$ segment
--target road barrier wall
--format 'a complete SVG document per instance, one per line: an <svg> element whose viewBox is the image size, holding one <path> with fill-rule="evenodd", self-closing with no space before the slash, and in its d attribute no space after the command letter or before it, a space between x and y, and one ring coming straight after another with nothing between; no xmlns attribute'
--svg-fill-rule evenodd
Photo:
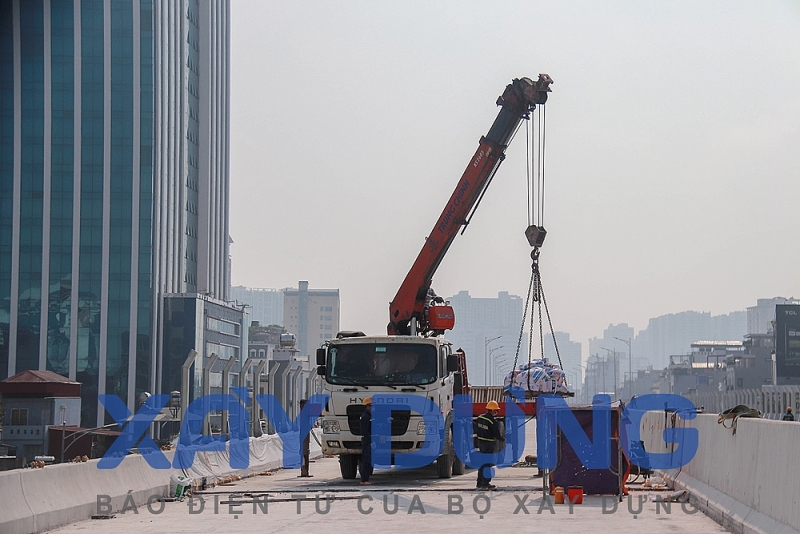
<svg viewBox="0 0 800 534"><path fill-rule="evenodd" d="M763 386L757 389L746 389L716 392L707 392L685 395L690 400L698 407L709 413L720 413L725 410L732 408L738 405L744 405L761 411L764 419L780 420L785 412L786 408L791 406L796 413L800 413L800 386Z"/></svg>
<svg viewBox="0 0 800 534"><path fill-rule="evenodd" d="M0 472L0 532L26 533L34 531L33 512L24 497L22 481L23 470L12 470Z"/></svg>
<svg viewBox="0 0 800 534"><path fill-rule="evenodd" d="M164 496L168 493L170 477L180 470L151 468L141 454L130 454L115 469L97 469L98 460L91 460L85 463L68 463L48 466L38 469L22 469L0 472L0 534L27 534L41 532L98 515L98 496L108 496L111 513L118 513L133 503L138 507L145 505L152 496ZM181 472L195 479L196 483L204 478L207 485L235 475L244 477L283 466L283 444L276 434L250 439L250 467L238 470L229 467L229 450L197 453L193 466ZM314 458L322 455L318 442L320 429L314 429L316 437L310 440L310 456ZM167 451L165 455L171 462L175 452Z"/></svg>
<svg viewBox="0 0 800 534"><path fill-rule="evenodd" d="M725 426L718 423L718 415L700 414L694 419L685 419L671 413L648 412L642 420L641 438L647 452L681 455L680 447L664 443L663 429L696 429L699 434L698 450L693 459L681 468L664 472L665 476L679 489L689 489L692 501L710 516L735 533L797 534L800 529L800 492L796 490L800 476L800 464L792 460L800 439L800 423L777 421L758 418L740 418L734 423L730 420L725 420Z"/></svg>

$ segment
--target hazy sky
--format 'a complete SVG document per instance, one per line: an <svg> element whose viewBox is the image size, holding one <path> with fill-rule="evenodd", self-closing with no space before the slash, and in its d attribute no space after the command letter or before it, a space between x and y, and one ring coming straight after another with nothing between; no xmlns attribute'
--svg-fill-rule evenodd
<svg viewBox="0 0 800 534"><path fill-rule="evenodd" d="M639 332L651 317L688 310L723 314L755 305L756 299L800 294L800 1L416 2L304 2L232 0L231 5L231 219L233 284L269 288L296 287L298 280L308 280L312 288L338 288L341 292L341 327L385 334L389 304L466 166L499 111L494 102L513 78L548 73L555 82L547 105L546 214L547 239L541 254L542 280L555 327L583 343L612 323L627 322ZM518 135L466 234L458 236L434 278L433 288L445 297L466 289L474 297L495 297L499 291L525 296L530 274L529 247L523 233L527 225L525 138Z"/></svg>

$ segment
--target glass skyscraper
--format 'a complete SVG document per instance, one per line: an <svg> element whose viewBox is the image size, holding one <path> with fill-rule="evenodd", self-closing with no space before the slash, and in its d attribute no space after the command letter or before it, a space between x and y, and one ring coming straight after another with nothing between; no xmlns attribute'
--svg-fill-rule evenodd
<svg viewBox="0 0 800 534"><path fill-rule="evenodd" d="M158 392L162 370L159 337L164 294L199 293L226 301L229 289L228 184L229 3L225 0L0 0L0 379L28 369L51 370L82 383L82 425L92 427L107 422L97 399L99 394L116 394L134 411L136 398L142 391Z"/></svg>

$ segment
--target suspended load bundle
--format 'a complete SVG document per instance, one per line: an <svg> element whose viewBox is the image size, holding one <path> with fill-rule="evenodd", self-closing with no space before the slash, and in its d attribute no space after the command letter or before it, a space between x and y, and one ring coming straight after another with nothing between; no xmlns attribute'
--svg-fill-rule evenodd
<svg viewBox="0 0 800 534"><path fill-rule="evenodd" d="M541 359L520 365L518 370L513 370L506 375L504 382L505 388L521 388L527 393L568 393L565 372L558 366L550 363L547 359Z"/></svg>

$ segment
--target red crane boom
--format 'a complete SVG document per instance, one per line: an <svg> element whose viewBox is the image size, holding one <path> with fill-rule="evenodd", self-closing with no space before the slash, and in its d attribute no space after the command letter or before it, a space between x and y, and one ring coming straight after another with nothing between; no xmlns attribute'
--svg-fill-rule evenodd
<svg viewBox="0 0 800 534"><path fill-rule="evenodd" d="M487 135L480 139L479 146L463 174L450 198L389 307L390 321L387 328L389 335L438 334L454 325L453 310L447 306L430 306L430 297L428 293L434 275L460 228L467 224L469 214L475 207L505 156L507 145L520 123L536 105L545 103L553 80L546 74L540 74L536 83L528 78L514 79L497 101L501 109Z"/></svg>

